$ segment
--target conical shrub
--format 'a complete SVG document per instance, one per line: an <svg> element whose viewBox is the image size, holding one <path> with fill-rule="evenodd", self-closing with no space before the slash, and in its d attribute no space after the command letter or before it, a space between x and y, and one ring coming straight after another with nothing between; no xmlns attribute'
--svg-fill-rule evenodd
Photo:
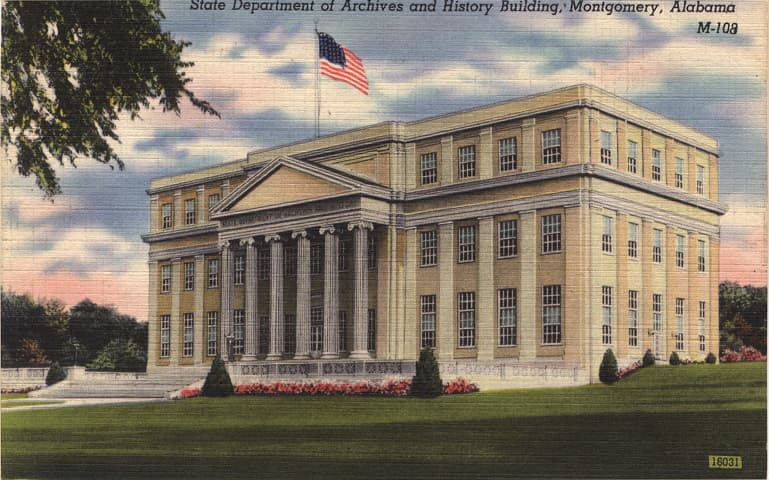
<svg viewBox="0 0 769 480"><path fill-rule="evenodd" d="M643 367L645 367L655 365L655 359L654 355L651 350L652 349L647 349L647 350L643 357L642 361Z"/></svg>
<svg viewBox="0 0 769 480"><path fill-rule="evenodd" d="M617 362L612 350L608 349L604 355L599 370L599 378L602 383L608 384L612 384L620 379L619 375Z"/></svg>
<svg viewBox="0 0 769 480"><path fill-rule="evenodd" d="M45 381L47 386L49 386L59 382L65 380L67 376L66 371L60 366L58 362L54 362L49 369L47 373Z"/></svg>
<svg viewBox="0 0 769 480"><path fill-rule="evenodd" d="M716 356L711 352L709 352L705 359L705 362L708 364L715 364L716 362Z"/></svg>
<svg viewBox="0 0 769 480"><path fill-rule="evenodd" d="M218 355L214 360L201 390L201 395L208 397L224 397L234 394L234 388L223 361Z"/></svg>
<svg viewBox="0 0 769 480"><path fill-rule="evenodd" d="M439 371L439 367L431 348L426 348L421 351L419 360L416 365L416 373L412 380L409 394L412 396L427 398L436 397L443 393L443 386Z"/></svg>
<svg viewBox="0 0 769 480"><path fill-rule="evenodd" d="M678 352L672 352L669 358L669 364L673 366L680 365L681 363L680 358L677 353Z"/></svg>

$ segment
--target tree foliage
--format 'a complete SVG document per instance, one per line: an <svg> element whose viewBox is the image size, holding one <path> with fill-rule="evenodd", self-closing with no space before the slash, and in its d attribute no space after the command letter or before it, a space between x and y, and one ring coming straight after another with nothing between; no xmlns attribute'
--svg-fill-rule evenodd
<svg viewBox="0 0 769 480"><path fill-rule="evenodd" d="M766 354L767 322L767 287L742 286L733 282L722 282L719 286L719 314L720 346L721 350L737 350L744 345L752 346Z"/></svg>
<svg viewBox="0 0 769 480"><path fill-rule="evenodd" d="M427 398L440 396L443 392L443 385L440 375L438 363L431 348L426 348L421 351L419 360L416 364L416 373L412 380L409 394L413 396Z"/></svg>
<svg viewBox="0 0 769 480"><path fill-rule="evenodd" d="M20 1L8 0L2 6L2 84L0 140L20 175L34 176L39 187L49 198L62 191L52 162L75 164L76 158L87 157L123 170L124 165L108 140L119 141L115 123L123 112L135 120L143 108L149 108L155 100L163 110L180 114L180 100L185 97L205 114L220 115L209 103L196 97L188 88L190 80L185 71L194 64L181 59L183 51L190 43L176 40L161 28L160 22L164 17L157 0L80 2L76 1Z"/></svg>
<svg viewBox="0 0 769 480"><path fill-rule="evenodd" d="M103 371L134 372L146 370L146 352L138 345L131 340L121 339L111 340L99 353L94 360L86 365L89 369Z"/></svg>

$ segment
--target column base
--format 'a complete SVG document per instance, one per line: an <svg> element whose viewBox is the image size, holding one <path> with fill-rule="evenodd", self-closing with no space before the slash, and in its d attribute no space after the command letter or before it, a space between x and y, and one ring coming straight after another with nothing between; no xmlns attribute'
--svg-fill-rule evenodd
<svg viewBox="0 0 769 480"><path fill-rule="evenodd" d="M340 357L339 353L331 352L323 352L320 358L323 359L339 359Z"/></svg>
<svg viewBox="0 0 769 480"><path fill-rule="evenodd" d="M308 354L295 354L292 360L307 360L311 359L311 356Z"/></svg>
<svg viewBox="0 0 769 480"><path fill-rule="evenodd" d="M371 359L372 357L369 351L353 351L352 353L351 351L349 358L352 359Z"/></svg>
<svg viewBox="0 0 769 480"><path fill-rule="evenodd" d="M243 355L240 360L243 361L253 361L257 360L257 356L256 355L246 354L247 355Z"/></svg>
<svg viewBox="0 0 769 480"><path fill-rule="evenodd" d="M270 361L282 360L282 354L278 353L271 353L266 356L265 360Z"/></svg>

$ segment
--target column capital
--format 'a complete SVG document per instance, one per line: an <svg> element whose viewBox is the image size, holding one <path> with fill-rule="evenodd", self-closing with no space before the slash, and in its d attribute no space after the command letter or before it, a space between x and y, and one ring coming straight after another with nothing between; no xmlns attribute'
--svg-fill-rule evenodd
<svg viewBox="0 0 769 480"><path fill-rule="evenodd" d="M174 197L176 198L180 198L182 195L182 191L179 189L174 191Z"/></svg>
<svg viewBox="0 0 769 480"><path fill-rule="evenodd" d="M336 228L332 225L324 225L319 228L319 233L320 235L331 234L335 234L336 232Z"/></svg>
<svg viewBox="0 0 769 480"><path fill-rule="evenodd" d="M297 237L305 238L308 236L308 232L305 230L296 230L298 231L293 231L291 234L291 238L294 239L299 238Z"/></svg>
<svg viewBox="0 0 769 480"><path fill-rule="evenodd" d="M283 240L281 236L282 235L275 233L277 234L265 235L264 241L267 243L277 242L281 242Z"/></svg>
<svg viewBox="0 0 769 480"><path fill-rule="evenodd" d="M247 237L249 238L241 239L239 242L241 246L247 246L245 245L251 246L255 245L256 241L253 237Z"/></svg>
<svg viewBox="0 0 769 480"><path fill-rule="evenodd" d="M218 246L219 250L228 250L230 247L230 241L221 241L223 242L219 242Z"/></svg>
<svg viewBox="0 0 769 480"><path fill-rule="evenodd" d="M182 260L181 257L175 257L177 258L172 258L171 261L173 263L181 263Z"/></svg>
<svg viewBox="0 0 769 480"><path fill-rule="evenodd" d="M347 227L348 231L352 231L357 228L358 229L362 229L373 230L373 223L364 221L356 221L354 222L350 222Z"/></svg>

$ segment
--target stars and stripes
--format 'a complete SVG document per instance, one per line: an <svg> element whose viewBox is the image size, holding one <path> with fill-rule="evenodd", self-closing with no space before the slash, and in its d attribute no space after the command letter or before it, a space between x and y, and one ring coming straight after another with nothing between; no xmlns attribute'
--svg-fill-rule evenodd
<svg viewBox="0 0 769 480"><path fill-rule="evenodd" d="M362 63L359 57L350 50L341 46L328 34L321 32L317 32L319 40L320 73L335 80L347 83L364 94L368 96L368 83L365 71Z"/></svg>

